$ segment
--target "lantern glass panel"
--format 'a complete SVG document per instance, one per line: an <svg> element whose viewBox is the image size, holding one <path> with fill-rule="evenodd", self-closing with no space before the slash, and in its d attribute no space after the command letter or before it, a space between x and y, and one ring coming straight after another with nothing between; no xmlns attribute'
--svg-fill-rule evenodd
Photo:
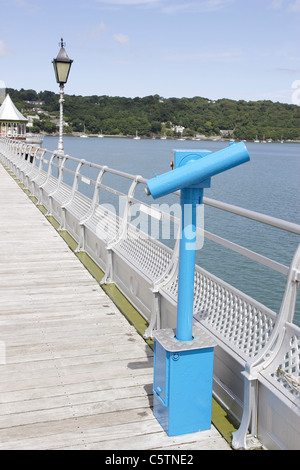
<svg viewBox="0 0 300 470"><path fill-rule="evenodd" d="M70 69L71 63L67 62L62 62L56 61L54 62L54 66L56 77L56 79L58 83L66 83L67 81Z"/></svg>

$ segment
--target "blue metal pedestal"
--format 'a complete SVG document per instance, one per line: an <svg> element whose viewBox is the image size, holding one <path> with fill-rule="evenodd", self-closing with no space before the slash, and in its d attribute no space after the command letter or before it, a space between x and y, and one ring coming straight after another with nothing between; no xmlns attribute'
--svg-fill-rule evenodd
<svg viewBox="0 0 300 470"><path fill-rule="evenodd" d="M169 436L181 435L211 429L212 396L214 341L198 328L194 330L193 340L188 342L177 341L175 330L171 329L155 331L154 378L154 415L162 427Z"/></svg>

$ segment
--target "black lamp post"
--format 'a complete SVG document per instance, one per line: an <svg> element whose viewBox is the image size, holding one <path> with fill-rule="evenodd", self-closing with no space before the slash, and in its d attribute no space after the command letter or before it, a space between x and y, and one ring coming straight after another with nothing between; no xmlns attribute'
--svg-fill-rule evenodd
<svg viewBox="0 0 300 470"><path fill-rule="evenodd" d="M59 99L60 107L60 118L59 135L58 150L59 154L64 155L63 136L63 114L64 92L64 86L67 82L69 74L73 61L68 56L65 50L65 44L61 38L61 48L58 55L56 59L54 59L52 63L53 63L56 79L60 86L60 101Z"/></svg>

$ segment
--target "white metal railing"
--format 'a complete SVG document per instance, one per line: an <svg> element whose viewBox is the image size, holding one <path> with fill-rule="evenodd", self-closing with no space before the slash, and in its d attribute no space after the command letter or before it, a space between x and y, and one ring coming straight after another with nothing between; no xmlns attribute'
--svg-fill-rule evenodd
<svg viewBox="0 0 300 470"><path fill-rule="evenodd" d="M148 183L144 178L68 156L59 157L57 153L8 139L0 139L0 159L18 178L60 224L60 230L67 230L78 243L77 251L86 251L105 273L103 283L114 282L150 323L146 334L151 336L154 328L173 326L176 310L179 236L173 250L140 230L132 223L134 205L143 213L162 224L165 220L173 223L175 233L180 224L179 218L158 208L153 209L150 205L136 197L137 188ZM285 326L293 323L300 272L300 248L298 247L291 265L287 266L205 230L204 237L226 248L287 277L286 289L279 314L277 314L260 303L197 266L195 277L195 325L204 329L216 339L220 352L216 351L215 396L241 420L241 425L233 440L234 447L248 447L247 435L249 428L255 436L261 427L258 412L259 383L269 387L276 396L281 396L283 376L297 382L299 371L299 355L292 354L294 367L285 367L281 362L273 372L281 350L288 344L287 333L292 329ZM300 235L299 225L204 197L204 204L295 234ZM103 193L124 201L121 212L113 213L103 202ZM107 174L127 182L127 190L103 182ZM300 328L293 324L293 336L290 340L292 350L299 350ZM89 197L81 191L80 184L89 189ZM268 381L265 374L269 369L273 379ZM236 406L228 405L233 396ZM284 397L289 396L289 389L285 388ZM224 369L224 357L230 357L227 362ZM294 388L289 400L294 400ZM244 396L240 395L240 388L244 389ZM242 374L239 378L232 377Z"/></svg>

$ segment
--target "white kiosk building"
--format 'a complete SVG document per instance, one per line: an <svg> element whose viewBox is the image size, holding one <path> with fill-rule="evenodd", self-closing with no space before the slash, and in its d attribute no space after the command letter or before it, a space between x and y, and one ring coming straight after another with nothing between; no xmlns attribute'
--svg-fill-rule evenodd
<svg viewBox="0 0 300 470"><path fill-rule="evenodd" d="M26 127L27 119L18 110L12 101L9 95L7 95L0 109L0 135L3 137L17 138L16 139L26 140Z"/></svg>

